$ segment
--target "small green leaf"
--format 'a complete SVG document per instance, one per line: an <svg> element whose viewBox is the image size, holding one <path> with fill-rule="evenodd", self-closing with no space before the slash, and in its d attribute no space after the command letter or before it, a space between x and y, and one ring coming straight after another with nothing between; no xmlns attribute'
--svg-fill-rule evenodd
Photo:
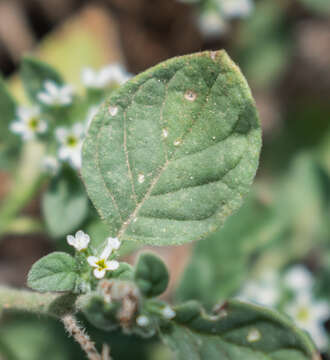
<svg viewBox="0 0 330 360"><path fill-rule="evenodd" d="M51 235L55 238L61 237L76 231L88 214L88 199L81 183L75 174L67 172L53 179L43 196L42 205L43 213L47 227Z"/></svg>
<svg viewBox="0 0 330 360"><path fill-rule="evenodd" d="M73 257L65 253L59 252L54 252L42 258L33 265L28 275L28 286L33 289L41 292L54 291L70 291L74 290L78 275L76 272L76 262Z"/></svg>
<svg viewBox="0 0 330 360"><path fill-rule="evenodd" d="M151 253L142 253L139 258L136 266L134 275L136 284L140 289L143 294L148 297L153 297L157 296L161 294L166 290L168 283L169 279L169 275L166 267L162 260L153 254Z"/></svg>
<svg viewBox="0 0 330 360"><path fill-rule="evenodd" d="M90 197L101 216L109 226L110 234L124 240L131 240L160 245L182 243L203 238L223 224L229 215L241 205L243 196L248 192L257 168L261 143L261 133L255 105L246 81L237 67L224 51L214 52L205 52L171 59L137 76L112 93L93 120L83 148L83 160L82 175Z"/></svg>
<svg viewBox="0 0 330 360"><path fill-rule="evenodd" d="M320 360L319 355L307 334L299 329L286 317L268 309L231 300L211 316L207 315L196 302L191 302L175 308L176 314L171 326L161 330L162 339L177 355L176 359L181 360L255 360Z"/></svg>
<svg viewBox="0 0 330 360"><path fill-rule="evenodd" d="M120 262L119 267L118 269L107 273L111 278L115 278L121 280L132 280L133 278L133 267L129 264L124 262Z"/></svg>
<svg viewBox="0 0 330 360"><path fill-rule="evenodd" d="M32 102L40 103L37 97L38 93L44 90L44 85L45 81L49 80L54 82L57 84L62 84L63 82L62 78L57 72L57 71L47 64L30 56L25 56L22 62L21 69L21 76L23 83L24 88L27 94Z"/></svg>

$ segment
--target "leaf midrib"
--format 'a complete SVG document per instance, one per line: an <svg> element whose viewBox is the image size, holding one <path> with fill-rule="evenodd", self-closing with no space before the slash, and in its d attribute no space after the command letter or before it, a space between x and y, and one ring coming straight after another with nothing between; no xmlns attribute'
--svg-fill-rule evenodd
<svg viewBox="0 0 330 360"><path fill-rule="evenodd" d="M140 202L138 202L136 207L126 220L123 219L118 205L114 196L111 192L106 182L103 174L101 170L99 159L99 137L101 134L104 127L104 123L105 119L103 119L102 123L98 132L97 136L98 142L97 140L96 162L99 173L103 183L116 208L120 218L122 222L122 225L119 230L116 236L120 239L125 233L132 221L136 218L139 211L144 204L149 198L152 192L158 181L164 172L167 168L174 156L180 147L174 150L170 158L167 158L157 174L152 181L149 188ZM221 68L217 74L213 83L209 88L203 104L200 109L195 121L193 121L189 129L185 132L181 138L183 145L185 137L191 132L194 125L200 118L201 114L208 102L208 98L214 87L219 77L222 73ZM150 78L146 78L135 90L135 92L129 104L125 107L124 114L125 115L126 110L132 103L135 95L139 90ZM167 90L170 83L179 71L183 69L187 65L183 65L183 66L177 69L173 75L166 84L165 89L165 94L167 95ZM162 106L160 111L160 119L162 118L164 106ZM130 177L132 189L134 188L133 179ZM226 138L230 137L232 135L232 131L231 131ZM124 125L124 138L125 136L126 128ZM162 105L164 104L166 99L166 95L165 95L164 100ZM126 152L124 149L125 155L126 157ZM222 138L221 142L224 140ZM165 145L165 142L162 143ZM167 154L167 151L164 152ZM130 168L127 169L130 171Z"/></svg>

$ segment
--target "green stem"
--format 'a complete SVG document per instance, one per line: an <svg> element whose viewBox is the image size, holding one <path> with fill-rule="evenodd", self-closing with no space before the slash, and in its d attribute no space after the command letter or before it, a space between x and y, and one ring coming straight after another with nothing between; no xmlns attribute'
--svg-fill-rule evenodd
<svg viewBox="0 0 330 360"><path fill-rule="evenodd" d="M66 314L76 312L75 308L76 296L71 294L40 293L24 290L19 290L0 285L0 316L4 311L11 310L25 311L30 313L54 316L60 318Z"/></svg>

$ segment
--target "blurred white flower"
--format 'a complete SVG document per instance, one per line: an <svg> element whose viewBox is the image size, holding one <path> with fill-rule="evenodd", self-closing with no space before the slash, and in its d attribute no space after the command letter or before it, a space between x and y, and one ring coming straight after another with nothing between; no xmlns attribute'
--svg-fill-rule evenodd
<svg viewBox="0 0 330 360"><path fill-rule="evenodd" d="M227 28L227 24L221 16L217 11L204 11L200 16L198 20L198 25L201 32L205 37L210 38L216 37L226 32Z"/></svg>
<svg viewBox="0 0 330 360"><path fill-rule="evenodd" d="M87 259L89 265L95 268L93 272L94 276L99 279L103 278L105 276L106 272L107 271L116 270L119 266L119 262L115 260L108 261L108 259L114 249L110 241L109 240L106 246L99 257L93 256L89 256Z"/></svg>
<svg viewBox="0 0 330 360"><path fill-rule="evenodd" d="M112 250L117 250L119 249L121 244L118 238L113 238L109 237L107 238L108 246L112 248Z"/></svg>
<svg viewBox="0 0 330 360"><path fill-rule="evenodd" d="M138 326L143 327L148 326L150 322L148 317L144 315L140 315L136 318L136 322Z"/></svg>
<svg viewBox="0 0 330 360"><path fill-rule="evenodd" d="M42 167L45 172L49 173L54 175L58 173L60 166L59 162L55 156L53 156L47 155L49 156L45 156L42 161Z"/></svg>
<svg viewBox="0 0 330 360"><path fill-rule="evenodd" d="M67 240L68 244L74 247L77 251L81 251L86 249L87 248L90 241L90 239L89 235L80 230L76 232L75 236L69 235L67 236Z"/></svg>
<svg viewBox="0 0 330 360"><path fill-rule="evenodd" d="M63 161L68 161L75 169L80 169L81 165L81 153L84 134L85 130L83 125L80 123L75 123L71 129L60 127L55 130L56 137L60 145L59 152L58 150L59 159Z"/></svg>
<svg viewBox="0 0 330 360"><path fill-rule="evenodd" d="M285 286L292 290L296 292L309 292L312 290L313 282L313 277L309 270L305 267L301 265L297 265L288 269L284 276L284 282Z"/></svg>
<svg viewBox="0 0 330 360"><path fill-rule="evenodd" d="M57 85L54 81L48 80L44 82L44 90L38 93L37 96L38 100L44 104L52 106L57 105L68 105L72 103L74 90L72 86L67 84L65 85Z"/></svg>
<svg viewBox="0 0 330 360"><path fill-rule="evenodd" d="M108 86L113 84L120 85L127 81L132 75L126 71L122 65L118 64L112 64L104 67L98 71L91 68L87 68L83 69L82 74L82 82L87 88L102 89Z"/></svg>
<svg viewBox="0 0 330 360"><path fill-rule="evenodd" d="M176 316L176 312L168 305L166 306L162 309L162 314L165 319L169 319L169 320L174 318Z"/></svg>
<svg viewBox="0 0 330 360"><path fill-rule="evenodd" d="M261 305L271 307L275 307L279 300L280 295L279 280L278 276L273 272L267 272L258 279L253 281L247 282L244 286L240 293L238 294L237 298L241 300L255 303Z"/></svg>
<svg viewBox="0 0 330 360"><path fill-rule="evenodd" d="M19 107L17 111L17 119L10 124L10 130L13 132L22 136L22 139L26 141L35 139L36 135L44 133L47 129L47 125L46 121L41 119L39 109L35 108Z"/></svg>
<svg viewBox="0 0 330 360"><path fill-rule="evenodd" d="M324 349L328 343L328 339L326 331L323 325L324 322L330 318L330 308L327 302L323 301L318 301L312 298L310 295L311 294L299 292L295 298L292 302L285 306L284 311L294 319L298 325L309 333L316 344L320 349Z"/></svg>
<svg viewBox="0 0 330 360"><path fill-rule="evenodd" d="M249 16L252 12L254 8L254 5L252 0L218 0L219 2L219 6L223 13L226 18L238 18L245 17Z"/></svg>
<svg viewBox="0 0 330 360"><path fill-rule="evenodd" d="M87 131L93 119L97 113L99 108L99 106L94 105L96 106L91 106L88 111L86 121L86 131Z"/></svg>

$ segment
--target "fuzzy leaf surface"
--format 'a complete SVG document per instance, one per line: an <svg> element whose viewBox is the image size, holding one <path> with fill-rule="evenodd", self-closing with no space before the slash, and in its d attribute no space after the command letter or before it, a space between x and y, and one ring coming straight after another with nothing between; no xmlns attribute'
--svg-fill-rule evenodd
<svg viewBox="0 0 330 360"><path fill-rule="evenodd" d="M154 67L130 80L111 95L93 120L83 148L83 160L82 175L90 197L101 216L108 225L111 235L124 240L133 240L156 245L177 244L203 238L223 224L227 217L241 205L243 196L248 192L257 168L261 142L261 133L255 105L248 86L242 74L224 51L199 53L171 59Z"/></svg>
<svg viewBox="0 0 330 360"><path fill-rule="evenodd" d="M295 360L321 360L308 335L294 326L292 322L284 316L264 308L235 301L230 301L213 316L208 316L196 302L187 303L176 308L176 315L172 326L163 329L161 334L163 341L175 352L177 360Z"/></svg>
<svg viewBox="0 0 330 360"><path fill-rule="evenodd" d="M76 262L72 256L62 252L54 252L42 258L33 265L28 275L28 286L33 289L41 292L54 291L70 291L74 290L76 282L78 276L76 272Z"/></svg>

